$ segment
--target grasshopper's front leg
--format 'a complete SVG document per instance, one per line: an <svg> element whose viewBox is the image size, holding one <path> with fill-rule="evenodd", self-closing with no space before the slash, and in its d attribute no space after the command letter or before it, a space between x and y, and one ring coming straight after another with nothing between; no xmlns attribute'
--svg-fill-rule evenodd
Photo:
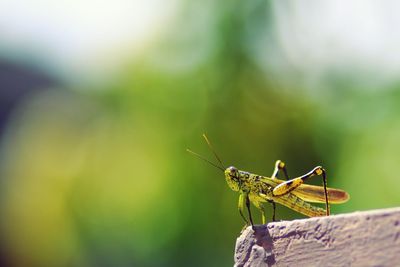
<svg viewBox="0 0 400 267"><path fill-rule="evenodd" d="M243 213L244 205L245 204L248 211L250 223L254 231L254 225L251 214L250 207L250 201L247 192L241 192L239 199L238 209L240 214L244 220L245 220L246 224L244 227L245 229L249 223Z"/></svg>
<svg viewBox="0 0 400 267"><path fill-rule="evenodd" d="M248 211L249 217L250 222L253 230L254 230L254 224L252 218L250 207L250 200L248 195L247 193L245 198L246 204L246 206Z"/></svg>
<svg viewBox="0 0 400 267"><path fill-rule="evenodd" d="M247 227L247 226L249 223L247 219L244 215L243 213L244 207L245 195L244 193L240 193L239 198L238 205L238 209L241 216L244 219L245 223L246 223L244 228Z"/></svg>

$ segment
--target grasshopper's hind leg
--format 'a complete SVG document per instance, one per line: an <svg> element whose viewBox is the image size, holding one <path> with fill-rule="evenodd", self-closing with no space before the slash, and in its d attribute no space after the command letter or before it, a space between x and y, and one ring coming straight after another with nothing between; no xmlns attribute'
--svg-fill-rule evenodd
<svg viewBox="0 0 400 267"><path fill-rule="evenodd" d="M282 170L284 174L286 179L289 180L289 177L286 169L286 165L283 161L279 160L277 160L275 164L274 170L272 175L271 178L277 178L279 171Z"/></svg>
<svg viewBox="0 0 400 267"><path fill-rule="evenodd" d="M304 181L313 176L318 175L322 175L325 195L326 209L326 214L328 217L330 213L329 206L327 190L327 186L326 171L320 166L318 166L306 174L296 178L287 181L280 184L273 189L273 195L275 196L279 196L284 195L290 192L298 187L302 184L304 183Z"/></svg>

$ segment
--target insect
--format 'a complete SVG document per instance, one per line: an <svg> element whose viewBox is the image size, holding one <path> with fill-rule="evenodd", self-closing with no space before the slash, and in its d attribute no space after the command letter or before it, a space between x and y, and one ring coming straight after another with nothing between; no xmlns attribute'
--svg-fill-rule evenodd
<svg viewBox="0 0 400 267"><path fill-rule="evenodd" d="M244 214L244 206L246 206L250 223L254 229L254 225L250 209L250 201L261 213L262 219L262 223L266 224L266 219L264 205L267 202L271 203L273 208L272 221L275 221L276 202L307 216L311 217L320 216L330 216L330 209L329 204L338 204L343 203L349 200L349 194L342 190L327 187L326 171L320 166L315 167L309 172L296 178L290 179L287 172L285 163L280 160L276 161L274 170L271 177L263 176L240 170L232 166L225 168L222 162L205 134L202 135L219 164L218 165L210 161L198 154L188 149L187 151L205 161L224 172L225 179L229 187L234 191L239 192L238 211L248 226L249 222ZM323 187L319 186L304 184L305 181L316 175L322 176L323 183ZM307 202L316 203L325 203L325 209L312 205ZM282 171L287 180L281 180L277 178L279 171Z"/></svg>

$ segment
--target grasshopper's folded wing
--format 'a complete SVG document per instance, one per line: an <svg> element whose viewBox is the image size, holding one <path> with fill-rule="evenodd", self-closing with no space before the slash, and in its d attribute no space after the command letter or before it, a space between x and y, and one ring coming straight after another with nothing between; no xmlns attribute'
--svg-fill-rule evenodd
<svg viewBox="0 0 400 267"><path fill-rule="evenodd" d="M306 184L302 184L291 192L291 193L298 197L307 202L316 203L325 203L325 194L323 186L318 186ZM331 188L327 188L328 194L328 199L329 203L334 204L338 204L343 203L348 201L350 197L348 193L342 190L338 189ZM263 182L268 184L273 187L274 187L286 181L275 178L273 179L263 179Z"/></svg>
<svg viewBox="0 0 400 267"><path fill-rule="evenodd" d="M310 185L306 184L299 185L299 187L292 191L292 193L305 201L315 203L325 203L325 195L324 188L321 186ZM344 203L350 199L349 194L343 190L331 188L327 188L328 195L328 199L329 203L336 204Z"/></svg>

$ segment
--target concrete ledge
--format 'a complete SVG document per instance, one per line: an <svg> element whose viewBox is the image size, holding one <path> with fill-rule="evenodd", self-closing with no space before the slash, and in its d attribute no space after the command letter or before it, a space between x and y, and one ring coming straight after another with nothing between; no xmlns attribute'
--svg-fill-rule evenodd
<svg viewBox="0 0 400 267"><path fill-rule="evenodd" d="M235 251L235 266L368 266L400 266L400 208L394 208L370 211L357 212L326 217L319 217L298 220L275 222L264 225L255 226L255 232L249 226L237 240Z"/></svg>

